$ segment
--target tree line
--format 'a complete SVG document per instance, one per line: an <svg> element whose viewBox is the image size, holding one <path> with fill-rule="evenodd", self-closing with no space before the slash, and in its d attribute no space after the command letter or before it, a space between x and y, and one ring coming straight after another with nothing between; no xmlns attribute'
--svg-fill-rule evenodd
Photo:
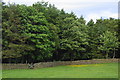
<svg viewBox="0 0 120 80"><path fill-rule="evenodd" d="M92 59L113 58L119 58L118 54L120 49L119 45L120 37L120 29L118 26L119 20L117 19L112 18L106 19L97 19L96 23L91 19L87 24L86 21L82 15L79 19L72 11L71 13L67 13L62 9L57 9L54 5L50 4L47 2L37 2L30 6L24 5L14 4L5 4L3 1L2 6L3 9L2 12L2 53L3 63L9 63L7 62L14 63L29 63L34 62L32 63L41 62L53 61L84 60Z"/></svg>

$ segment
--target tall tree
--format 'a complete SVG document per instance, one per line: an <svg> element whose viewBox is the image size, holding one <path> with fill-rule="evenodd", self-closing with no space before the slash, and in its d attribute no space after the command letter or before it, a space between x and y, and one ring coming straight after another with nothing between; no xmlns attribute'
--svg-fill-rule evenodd
<svg viewBox="0 0 120 80"><path fill-rule="evenodd" d="M108 58L109 56L110 50L113 50L114 51L113 54L113 58L115 58L116 54L115 56L115 50L118 48L119 44L117 37L114 35L116 35L115 31L114 33L109 32L111 31L105 31L107 32L103 33L104 34L100 36L100 41L101 45L99 47L100 50L104 52L105 52L105 57Z"/></svg>
<svg viewBox="0 0 120 80"><path fill-rule="evenodd" d="M19 16L20 15L19 12L18 6L14 4L9 4L9 6L3 6L3 21L2 19L3 23L2 21L3 28L3 32L2 30L3 34L3 58L11 58L9 59L14 58L16 58L22 56L21 52L22 53L27 49L24 47L28 46L25 44L25 42L28 37L23 34L22 33L23 26L21 26L21 22L20 22L21 20Z"/></svg>

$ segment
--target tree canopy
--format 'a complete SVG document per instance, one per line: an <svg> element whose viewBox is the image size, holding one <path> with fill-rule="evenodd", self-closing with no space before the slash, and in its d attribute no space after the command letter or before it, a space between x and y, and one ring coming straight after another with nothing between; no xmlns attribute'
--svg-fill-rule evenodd
<svg viewBox="0 0 120 80"><path fill-rule="evenodd" d="M3 62L24 63L28 62L31 63L39 62L56 61L76 60L87 59L93 59L98 58L96 59L107 58L119 58L118 54L118 50L120 50L120 31L118 25L118 19L111 18L107 19L98 19L95 24L92 19L87 23L83 16L82 15L79 19L72 11L71 13L67 13L62 9L58 9L53 5L52 5L47 2L37 2L30 6L15 4L11 4L5 5L7 4L2 4L3 9L2 12L3 13L2 18L2 30L0 28L0 31L2 31L2 37L3 55Z"/></svg>

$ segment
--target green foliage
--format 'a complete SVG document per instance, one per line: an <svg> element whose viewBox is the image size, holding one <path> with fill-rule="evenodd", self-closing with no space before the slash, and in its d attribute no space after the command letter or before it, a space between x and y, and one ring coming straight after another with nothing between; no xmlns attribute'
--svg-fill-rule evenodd
<svg viewBox="0 0 120 80"><path fill-rule="evenodd" d="M3 49L3 59L7 62L11 59L13 59L12 63L16 61L25 63L26 62L36 62L45 61L64 60L77 60L84 59L105 58L114 58L118 57L119 44L120 38L120 31L118 25L118 20L113 18L107 19L98 19L96 23L91 19L87 24L82 15L79 19L73 12L69 13L66 13L62 8L61 10L57 9L54 5L48 4L50 3L46 2L41 1L43 2L38 2L30 6L14 4L7 4L9 5L3 4L2 7L3 7L2 14L3 12L2 19L2 25L3 27L1 31L2 31L2 41L0 44L2 43Z"/></svg>
<svg viewBox="0 0 120 80"><path fill-rule="evenodd" d="M100 42L101 46L100 44L99 48L101 51L105 51L106 53L106 58L108 58L108 52L109 54L110 50L114 50L118 48L119 44L117 37L114 35L116 35L115 31L114 33L109 32L111 31L106 31L106 32L102 34L104 35L100 35Z"/></svg>
<svg viewBox="0 0 120 80"><path fill-rule="evenodd" d="M2 21L3 28L2 33L3 31L3 58L16 58L22 56L22 55L20 54L24 52L26 48L23 46L26 45L25 42L28 37L23 34L22 33L23 26L21 24L20 20L21 20L19 16L20 15L19 12L19 8L18 10L17 5L13 4L9 4L8 8L7 6L3 6L3 23Z"/></svg>

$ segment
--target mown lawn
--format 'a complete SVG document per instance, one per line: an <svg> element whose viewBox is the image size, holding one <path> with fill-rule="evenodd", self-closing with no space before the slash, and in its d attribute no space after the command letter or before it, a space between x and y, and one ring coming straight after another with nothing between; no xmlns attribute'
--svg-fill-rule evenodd
<svg viewBox="0 0 120 80"><path fill-rule="evenodd" d="M7 70L3 70L2 76L4 77L2 78L118 78L118 63L105 63L103 64L97 64L81 65L74 65L60 66L47 68L35 69L23 69Z"/></svg>

